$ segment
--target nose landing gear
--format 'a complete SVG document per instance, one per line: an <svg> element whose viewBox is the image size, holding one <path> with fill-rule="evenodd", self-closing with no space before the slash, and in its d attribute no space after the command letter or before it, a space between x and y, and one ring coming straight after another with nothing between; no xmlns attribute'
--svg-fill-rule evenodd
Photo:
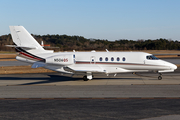
<svg viewBox="0 0 180 120"><path fill-rule="evenodd" d="M162 75L163 74L159 73L158 80L162 80Z"/></svg>

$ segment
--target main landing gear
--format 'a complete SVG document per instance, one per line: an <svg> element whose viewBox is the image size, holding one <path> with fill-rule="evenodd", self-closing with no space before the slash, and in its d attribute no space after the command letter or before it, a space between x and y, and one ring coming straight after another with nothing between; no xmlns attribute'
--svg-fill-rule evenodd
<svg viewBox="0 0 180 120"><path fill-rule="evenodd" d="M88 72L90 73L87 73L87 75L83 76L83 80L86 81L94 79L93 78L93 77L92 73Z"/></svg>
<svg viewBox="0 0 180 120"><path fill-rule="evenodd" d="M88 81L86 74L84 77L83 75L83 80L86 81Z"/></svg>
<svg viewBox="0 0 180 120"><path fill-rule="evenodd" d="M162 80L162 73L159 73L158 80Z"/></svg>
<svg viewBox="0 0 180 120"><path fill-rule="evenodd" d="M85 81L92 80L93 79L93 75L91 78L91 79L87 77L89 76L86 75L84 76L83 77L84 82Z"/></svg>

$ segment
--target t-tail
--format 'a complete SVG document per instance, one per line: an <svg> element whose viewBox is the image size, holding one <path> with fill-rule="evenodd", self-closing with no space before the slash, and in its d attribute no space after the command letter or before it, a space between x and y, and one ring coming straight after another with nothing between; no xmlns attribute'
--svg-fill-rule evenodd
<svg viewBox="0 0 180 120"><path fill-rule="evenodd" d="M16 59L26 62L32 62L32 63L36 61L45 61L43 60L45 59L38 55L40 54L47 53L52 53L55 51L49 50L45 50L33 37L23 26L10 26L11 35L14 43L16 45L6 45L10 47L15 47L17 52L19 52L19 56L16 57Z"/></svg>

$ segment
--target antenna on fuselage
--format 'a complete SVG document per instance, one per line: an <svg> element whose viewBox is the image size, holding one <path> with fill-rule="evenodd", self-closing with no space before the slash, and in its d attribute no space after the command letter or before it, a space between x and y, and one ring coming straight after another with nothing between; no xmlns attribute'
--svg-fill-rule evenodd
<svg viewBox="0 0 180 120"><path fill-rule="evenodd" d="M106 52L110 52L106 49L105 48Z"/></svg>

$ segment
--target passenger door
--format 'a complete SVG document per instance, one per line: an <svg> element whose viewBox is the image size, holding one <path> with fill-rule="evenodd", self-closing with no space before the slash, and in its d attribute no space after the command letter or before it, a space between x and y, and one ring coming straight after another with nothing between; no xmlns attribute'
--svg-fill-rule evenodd
<svg viewBox="0 0 180 120"><path fill-rule="evenodd" d="M90 64L96 64L95 57L96 56L91 56L90 60Z"/></svg>

